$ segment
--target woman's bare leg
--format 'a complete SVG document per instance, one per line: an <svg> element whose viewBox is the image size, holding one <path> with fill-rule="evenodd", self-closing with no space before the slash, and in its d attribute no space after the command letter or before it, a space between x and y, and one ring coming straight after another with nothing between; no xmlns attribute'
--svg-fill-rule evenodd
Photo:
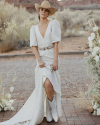
<svg viewBox="0 0 100 125"><path fill-rule="evenodd" d="M53 97L55 92L51 83L49 79L47 77L44 83L44 85L46 92L47 96L51 102L53 99Z"/></svg>

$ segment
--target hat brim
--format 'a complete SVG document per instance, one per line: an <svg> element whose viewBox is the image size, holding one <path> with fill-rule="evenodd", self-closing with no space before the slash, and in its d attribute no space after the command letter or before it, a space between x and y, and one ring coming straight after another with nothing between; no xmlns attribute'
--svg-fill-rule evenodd
<svg viewBox="0 0 100 125"><path fill-rule="evenodd" d="M50 10L50 14L48 15L52 15L55 14L56 10L56 9L52 7L47 7L49 8L38 5L40 4L35 3L35 8L38 12L39 10L39 8L44 8Z"/></svg>

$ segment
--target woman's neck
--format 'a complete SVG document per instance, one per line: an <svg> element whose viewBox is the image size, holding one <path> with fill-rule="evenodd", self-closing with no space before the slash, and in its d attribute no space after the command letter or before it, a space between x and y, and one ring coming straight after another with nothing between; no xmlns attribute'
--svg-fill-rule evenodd
<svg viewBox="0 0 100 125"><path fill-rule="evenodd" d="M46 19L41 18L39 24L43 25L48 23L48 21L50 20Z"/></svg>

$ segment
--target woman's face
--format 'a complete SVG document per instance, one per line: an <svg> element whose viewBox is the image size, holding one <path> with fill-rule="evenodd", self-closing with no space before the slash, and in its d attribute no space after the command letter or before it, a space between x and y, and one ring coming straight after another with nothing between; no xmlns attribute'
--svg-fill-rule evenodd
<svg viewBox="0 0 100 125"><path fill-rule="evenodd" d="M40 10L38 11L41 18L47 18L49 15L49 10L45 8L40 8Z"/></svg>

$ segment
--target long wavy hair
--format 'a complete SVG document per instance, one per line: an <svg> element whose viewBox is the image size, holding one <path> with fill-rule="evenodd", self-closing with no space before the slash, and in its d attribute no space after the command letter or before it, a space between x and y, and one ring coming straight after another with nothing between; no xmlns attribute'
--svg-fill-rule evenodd
<svg viewBox="0 0 100 125"><path fill-rule="evenodd" d="M40 22L40 16L38 12L38 18ZM38 11L40 11L41 8L40 7ZM50 13L49 9L48 12L49 13Z"/></svg>

